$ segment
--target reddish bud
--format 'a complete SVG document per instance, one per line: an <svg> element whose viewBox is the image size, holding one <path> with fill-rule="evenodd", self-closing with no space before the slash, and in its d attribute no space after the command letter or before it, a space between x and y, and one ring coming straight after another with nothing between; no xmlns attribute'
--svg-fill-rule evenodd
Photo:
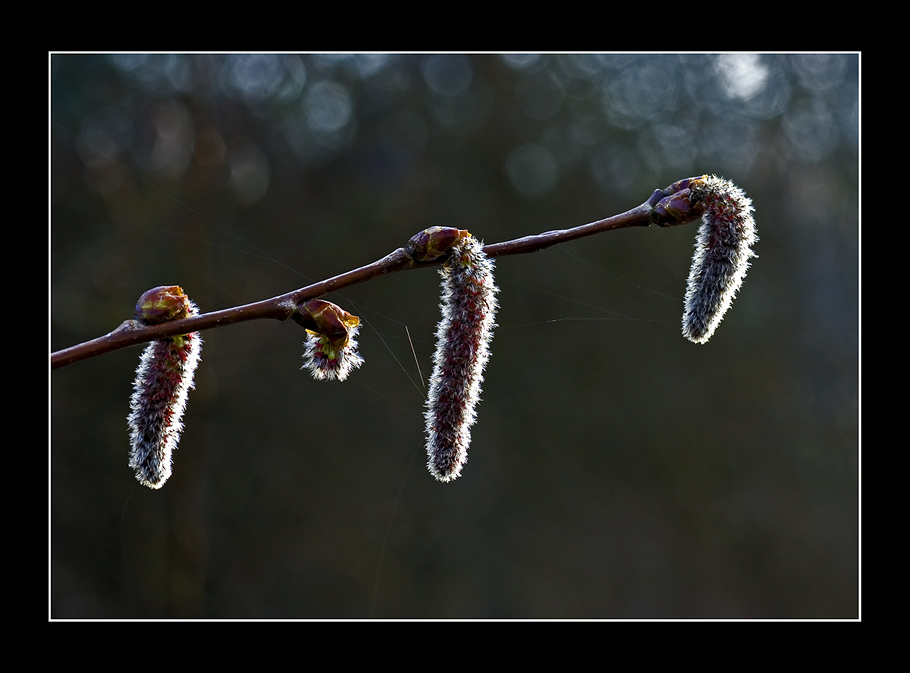
<svg viewBox="0 0 910 673"><path fill-rule="evenodd" d="M293 319L307 329L303 367L309 370L312 376L318 380L335 379L343 382L353 369L360 367L364 361L357 351L358 344L356 338L359 328L360 318L345 311L333 303L322 300L311 300L298 306Z"/></svg>
<svg viewBox="0 0 910 673"><path fill-rule="evenodd" d="M669 226L688 223L702 216L705 207L701 202L692 203L691 198L691 192L688 188L660 200L653 208L658 217L657 223L661 226Z"/></svg>
<svg viewBox="0 0 910 673"><path fill-rule="evenodd" d="M662 190L655 190L648 202L651 207L651 223L663 227L668 227L690 223L701 217L704 211L704 204L697 199L693 199L692 187L700 183L706 176L698 178L686 178L674 183Z"/></svg>
<svg viewBox="0 0 910 673"><path fill-rule="evenodd" d="M147 291L140 296L135 308L135 318L147 325L157 324L187 317L192 304L180 286L160 286Z"/></svg>
<svg viewBox="0 0 910 673"><path fill-rule="evenodd" d="M328 338L333 345L340 347L346 345L351 329L358 326L360 321L358 317L347 312L331 302L317 299L308 301L298 306L293 318L297 322L310 331Z"/></svg>
<svg viewBox="0 0 910 673"><path fill-rule="evenodd" d="M411 238L405 249L414 260L420 262L432 261L446 253L457 243L467 237L471 236L468 231L449 227L434 226L424 230Z"/></svg>

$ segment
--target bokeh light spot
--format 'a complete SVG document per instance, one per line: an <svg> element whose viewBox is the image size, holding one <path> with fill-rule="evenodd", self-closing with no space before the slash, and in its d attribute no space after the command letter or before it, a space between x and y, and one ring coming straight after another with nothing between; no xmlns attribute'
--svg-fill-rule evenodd
<svg viewBox="0 0 910 673"><path fill-rule="evenodd" d="M716 68L721 77L725 93L732 98L747 100L755 95L764 87L768 74L768 68L763 66L758 55L754 54L725 54L718 56Z"/></svg>
<svg viewBox="0 0 910 673"><path fill-rule="evenodd" d="M347 125L352 117L353 105L349 92L345 86L330 80L324 80L313 85L306 95L304 101L304 107L307 117L307 123L313 132L319 134L333 134Z"/></svg>
<svg viewBox="0 0 910 673"><path fill-rule="evenodd" d="M232 193L238 202L247 205L257 202L265 196L270 182L270 172L268 158L253 142L245 138L240 138L233 141L229 149L230 180L229 185Z"/></svg>
<svg viewBox="0 0 910 673"><path fill-rule="evenodd" d="M454 96L467 90L473 79L473 71L467 58L462 55L454 55L442 54L429 57L423 64L422 72L429 87L436 94L444 96Z"/></svg>
<svg viewBox="0 0 910 673"><path fill-rule="evenodd" d="M551 191L557 182L559 174L559 166L552 153L544 147L534 143L528 143L512 151L508 156L506 162L506 171L514 187L519 193L527 198L536 198L544 195Z"/></svg>

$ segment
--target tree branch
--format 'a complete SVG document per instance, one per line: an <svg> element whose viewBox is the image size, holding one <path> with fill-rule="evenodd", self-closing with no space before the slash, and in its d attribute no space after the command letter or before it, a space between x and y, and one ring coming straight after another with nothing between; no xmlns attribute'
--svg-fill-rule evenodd
<svg viewBox="0 0 910 673"><path fill-rule="evenodd" d="M51 353L51 368L55 369L126 347L150 341L257 319L288 320L301 303L372 279L389 273L440 265L444 258L426 262L417 262L402 247L370 264L296 290L266 300L149 326L133 319L127 320L109 334ZM601 220L569 229L557 230L484 246L484 251L489 258L534 252L568 241L603 232L627 227L656 225L664 227L687 223L699 218L699 213L687 211L682 218L678 208L661 208L671 196L678 200L678 193L689 183L687 178L674 184L664 190L656 190L645 203L624 213Z"/></svg>

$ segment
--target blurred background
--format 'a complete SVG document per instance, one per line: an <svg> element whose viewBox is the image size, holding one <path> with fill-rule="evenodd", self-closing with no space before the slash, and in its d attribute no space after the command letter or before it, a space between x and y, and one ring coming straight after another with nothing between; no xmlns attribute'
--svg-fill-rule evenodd
<svg viewBox="0 0 910 673"><path fill-rule="evenodd" d="M139 294L159 284L180 284L204 312L274 296L376 260L431 224L465 228L489 243L591 222L633 208L676 179L713 172L732 180L754 200L760 243L742 292L709 344L697 347L680 337L682 301L697 226L620 230L497 262L501 307L468 462L459 481L439 484L426 472L422 410L438 312L438 274L432 270L393 274L327 297L361 318L363 367L344 383L315 381L300 369L304 331L293 322L257 321L208 331L171 480L158 492L139 485L128 466L128 399L141 347L122 350L50 372L50 617L55 618L405 618L680 618L856 618L859 614L858 298L859 58L856 54L738 54L50 55L50 349L56 350L105 334L130 316Z"/></svg>

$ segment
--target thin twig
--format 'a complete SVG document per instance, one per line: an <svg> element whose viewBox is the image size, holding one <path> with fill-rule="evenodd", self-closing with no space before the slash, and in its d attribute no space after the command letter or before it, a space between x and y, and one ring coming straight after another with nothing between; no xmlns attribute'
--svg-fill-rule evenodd
<svg viewBox="0 0 910 673"><path fill-rule="evenodd" d="M288 320L301 303L372 279L388 273L440 265L444 258L428 262L415 262L401 247L384 257L370 264L270 299L150 326L145 325L135 320L127 320L114 330L104 336L51 353L51 368L55 369L122 348L166 337L179 335L257 319ZM655 224L665 226L685 223L662 221L653 208L659 194L664 196L668 190L657 190L647 202L627 212L594 222L569 229L557 230L484 246L487 256L494 257L535 252L568 241L610 230Z"/></svg>

